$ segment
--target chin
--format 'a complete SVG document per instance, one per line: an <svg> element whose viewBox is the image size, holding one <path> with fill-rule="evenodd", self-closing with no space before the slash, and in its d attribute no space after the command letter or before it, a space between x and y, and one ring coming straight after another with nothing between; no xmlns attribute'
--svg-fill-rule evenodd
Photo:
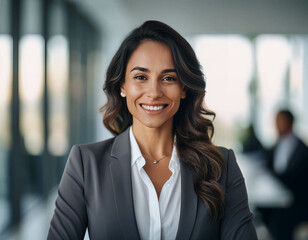
<svg viewBox="0 0 308 240"><path fill-rule="evenodd" d="M166 121L159 121L159 119L155 120L157 121L139 121L140 124L148 128L159 128L166 127L169 126L167 125L172 126L172 121L174 120L170 119Z"/></svg>
<svg viewBox="0 0 308 240"><path fill-rule="evenodd" d="M152 128L160 128L165 125L161 123L148 123L143 125L147 126L145 127Z"/></svg>

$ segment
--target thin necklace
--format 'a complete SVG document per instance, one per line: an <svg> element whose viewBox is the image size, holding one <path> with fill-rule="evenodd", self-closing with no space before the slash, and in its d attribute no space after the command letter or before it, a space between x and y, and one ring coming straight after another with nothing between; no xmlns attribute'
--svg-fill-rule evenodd
<svg viewBox="0 0 308 240"><path fill-rule="evenodd" d="M153 160L148 158L145 156L143 157L148 161L150 161L154 163L155 164L159 163L160 161L170 155L166 155L157 160Z"/></svg>

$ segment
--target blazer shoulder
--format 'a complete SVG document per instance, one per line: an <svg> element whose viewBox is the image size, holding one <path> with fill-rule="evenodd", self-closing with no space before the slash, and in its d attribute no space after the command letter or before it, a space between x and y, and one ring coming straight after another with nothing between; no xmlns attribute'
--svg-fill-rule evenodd
<svg viewBox="0 0 308 240"><path fill-rule="evenodd" d="M301 150L307 152L308 152L308 147L304 142L303 140L297 137L296 136L297 140L297 147Z"/></svg>
<svg viewBox="0 0 308 240"><path fill-rule="evenodd" d="M83 144L77 144L76 146L82 149L88 149L93 151L97 151L95 150L105 148L108 146L112 145L115 139L115 137L114 137L101 141L95 142Z"/></svg>
<svg viewBox="0 0 308 240"><path fill-rule="evenodd" d="M76 151L78 148L80 156L83 158L93 157L97 158L107 153L109 156L115 139L115 137L112 138L106 139L107 140L97 142L82 144L78 144L73 146L71 151Z"/></svg>
<svg viewBox="0 0 308 240"><path fill-rule="evenodd" d="M224 157L225 162L225 166L223 167L221 176L219 182L223 185L229 184L227 182L235 178L241 179L244 177L243 176L237 163L235 155L233 150L231 149L226 149L228 148L218 146L217 148Z"/></svg>
<svg viewBox="0 0 308 240"><path fill-rule="evenodd" d="M227 159L229 152L230 149L228 149L224 147L220 146L216 146L217 150L223 155L225 159Z"/></svg>
<svg viewBox="0 0 308 240"><path fill-rule="evenodd" d="M216 146L217 150L224 156L224 159L226 163L226 165L228 165L230 161L236 161L234 151L232 149L224 148L226 147Z"/></svg>

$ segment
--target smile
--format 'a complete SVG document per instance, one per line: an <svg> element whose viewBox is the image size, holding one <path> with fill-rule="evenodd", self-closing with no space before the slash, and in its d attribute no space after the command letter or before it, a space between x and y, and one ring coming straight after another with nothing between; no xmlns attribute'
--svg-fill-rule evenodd
<svg viewBox="0 0 308 240"><path fill-rule="evenodd" d="M141 103L141 107L147 110L153 111L157 111L161 110L167 106L167 104L163 105L157 105L153 106L142 104Z"/></svg>

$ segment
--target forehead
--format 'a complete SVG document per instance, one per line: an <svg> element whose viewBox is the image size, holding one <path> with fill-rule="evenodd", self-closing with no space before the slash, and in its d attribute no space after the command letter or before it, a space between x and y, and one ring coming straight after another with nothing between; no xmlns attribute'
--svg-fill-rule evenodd
<svg viewBox="0 0 308 240"><path fill-rule="evenodd" d="M284 113L278 113L276 119L278 122L283 123L281 122L288 123L290 122L290 120L286 114Z"/></svg>
<svg viewBox="0 0 308 240"><path fill-rule="evenodd" d="M128 67L134 66L149 67L174 67L173 59L171 50L170 50L169 46L161 42L149 40L148 40L141 43L132 54L127 64Z"/></svg>

